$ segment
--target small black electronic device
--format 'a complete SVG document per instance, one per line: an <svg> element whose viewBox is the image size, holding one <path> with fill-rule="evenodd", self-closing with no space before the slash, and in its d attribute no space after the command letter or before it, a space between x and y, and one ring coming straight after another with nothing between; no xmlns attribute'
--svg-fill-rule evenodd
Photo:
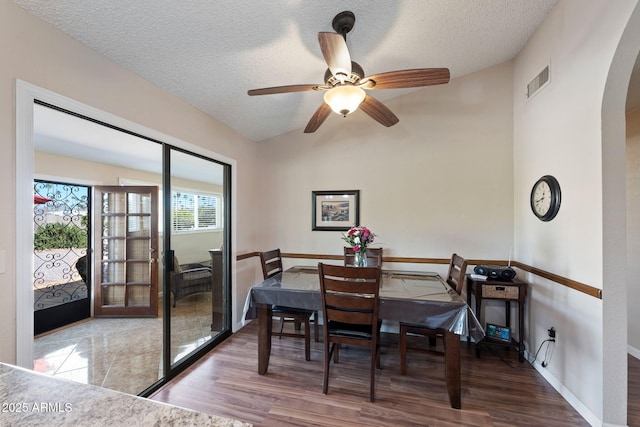
<svg viewBox="0 0 640 427"><path fill-rule="evenodd" d="M486 326L486 336L500 341L507 342L511 342L511 337L510 328L493 324L487 323Z"/></svg>
<svg viewBox="0 0 640 427"><path fill-rule="evenodd" d="M511 280L516 276L516 272L509 266L483 265L477 265L474 269L474 273L484 276L490 279L497 280L503 280L507 281Z"/></svg>

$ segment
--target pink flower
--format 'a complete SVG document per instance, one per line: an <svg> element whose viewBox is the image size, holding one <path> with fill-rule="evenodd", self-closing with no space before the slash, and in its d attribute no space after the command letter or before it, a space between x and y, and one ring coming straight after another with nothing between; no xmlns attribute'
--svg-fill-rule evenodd
<svg viewBox="0 0 640 427"><path fill-rule="evenodd" d="M374 241L375 235L371 230L366 227L362 226L354 226L349 229L347 233L343 234L342 239L351 247L357 252L362 252L366 251L368 246Z"/></svg>

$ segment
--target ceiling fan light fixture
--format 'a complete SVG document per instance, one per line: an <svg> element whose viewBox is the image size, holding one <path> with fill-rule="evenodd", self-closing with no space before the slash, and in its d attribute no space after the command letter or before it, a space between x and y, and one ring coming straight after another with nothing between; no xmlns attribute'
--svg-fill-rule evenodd
<svg viewBox="0 0 640 427"><path fill-rule="evenodd" d="M304 133L314 133L333 111L345 117L359 108L371 118L387 128L399 122L398 117L388 108L374 97L366 94L365 90L414 88L449 83L450 71L446 68L421 68L390 71L366 76L362 67L352 60L346 41L346 34L350 32L355 22L355 15L348 10L337 14L332 23L335 32L318 32L318 40L323 57L327 67L324 76L324 84L299 84L248 90L248 96L308 91L325 91L324 101L314 113L304 129Z"/></svg>
<svg viewBox="0 0 640 427"><path fill-rule="evenodd" d="M336 113L345 116L356 110L366 97L364 90L355 86L346 84L348 85L339 85L327 91L324 96L324 100L331 108Z"/></svg>

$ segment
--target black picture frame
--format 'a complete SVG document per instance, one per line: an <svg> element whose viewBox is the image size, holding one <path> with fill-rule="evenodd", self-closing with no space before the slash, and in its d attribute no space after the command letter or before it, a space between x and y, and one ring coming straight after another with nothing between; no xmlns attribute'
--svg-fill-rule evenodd
<svg viewBox="0 0 640 427"><path fill-rule="evenodd" d="M359 224L359 190L343 190L341 191L312 191L312 231L346 231Z"/></svg>

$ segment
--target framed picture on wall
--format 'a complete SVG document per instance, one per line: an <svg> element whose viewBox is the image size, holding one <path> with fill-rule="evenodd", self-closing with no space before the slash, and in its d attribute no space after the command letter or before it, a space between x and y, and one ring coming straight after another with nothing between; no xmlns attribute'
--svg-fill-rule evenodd
<svg viewBox="0 0 640 427"><path fill-rule="evenodd" d="M351 227L359 224L359 190L348 190L344 191L312 191L312 230L319 231L346 231Z"/></svg>

